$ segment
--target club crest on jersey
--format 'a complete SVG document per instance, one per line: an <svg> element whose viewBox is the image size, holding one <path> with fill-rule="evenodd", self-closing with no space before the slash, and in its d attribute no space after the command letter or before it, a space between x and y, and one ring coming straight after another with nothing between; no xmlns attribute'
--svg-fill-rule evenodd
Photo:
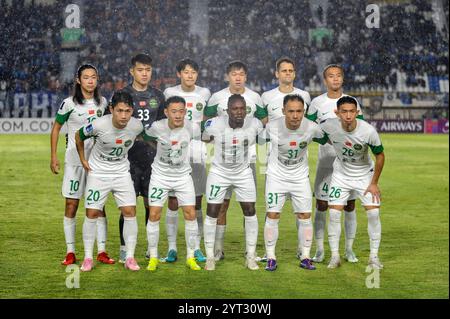
<svg viewBox="0 0 450 319"><path fill-rule="evenodd" d="M124 144L125 147L127 147L131 145L132 143L132 141L131 140L127 140Z"/></svg>
<svg viewBox="0 0 450 319"><path fill-rule="evenodd" d="M98 109L97 112L97 117L101 117L102 115L102 110Z"/></svg>
<svg viewBox="0 0 450 319"><path fill-rule="evenodd" d="M199 112L200 111L203 109L203 104L199 102L199 103L196 104L196 108Z"/></svg>
<svg viewBox="0 0 450 319"><path fill-rule="evenodd" d="M183 141L181 144L181 148L186 148L187 147L189 143L187 141Z"/></svg>
<svg viewBox="0 0 450 319"><path fill-rule="evenodd" d="M154 108L153 109L158 107L158 102L156 98L152 98L149 100L149 104L150 108Z"/></svg>
<svg viewBox="0 0 450 319"><path fill-rule="evenodd" d="M354 147L354 149L359 151L360 150L363 148L362 145L358 144L356 144L352 147Z"/></svg>
<svg viewBox="0 0 450 319"><path fill-rule="evenodd" d="M243 146L246 147L248 146L249 142L246 138L243 143Z"/></svg>
<svg viewBox="0 0 450 319"><path fill-rule="evenodd" d="M246 113L249 114L251 113L251 108L252 107L248 106L246 108Z"/></svg>
<svg viewBox="0 0 450 319"><path fill-rule="evenodd" d="M116 139L115 142L115 144L122 144L123 142L123 140L121 139Z"/></svg>
<svg viewBox="0 0 450 319"><path fill-rule="evenodd" d="M299 148L302 149L306 147L307 146L307 142L304 141L299 144Z"/></svg>

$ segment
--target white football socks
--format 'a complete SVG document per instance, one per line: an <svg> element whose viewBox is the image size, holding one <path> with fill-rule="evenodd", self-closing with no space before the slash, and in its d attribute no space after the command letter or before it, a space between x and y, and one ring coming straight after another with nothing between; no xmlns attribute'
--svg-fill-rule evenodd
<svg viewBox="0 0 450 319"><path fill-rule="evenodd" d="M106 250L107 230L107 221L106 217L98 217L97 220L97 243L98 253L105 252Z"/></svg>
<svg viewBox="0 0 450 319"><path fill-rule="evenodd" d="M64 217L64 222L63 220L65 238L67 250L67 254L71 252L75 253L75 243L76 223L76 218L69 218L65 216Z"/></svg>
<svg viewBox="0 0 450 319"><path fill-rule="evenodd" d="M265 243L266 255L268 259L276 259L275 251L278 238L279 230L279 219L272 219L268 217L267 217L265 222L264 233L264 239Z"/></svg>
<svg viewBox="0 0 450 319"><path fill-rule="evenodd" d="M198 233L195 250L200 249L201 239L203 235L203 219L202 210L200 209L201 210L196 210L196 217L198 228Z"/></svg>
<svg viewBox="0 0 450 319"><path fill-rule="evenodd" d="M314 222L314 234L317 250L318 251L324 251L324 234L326 222L326 211L321 211L316 209L315 213Z"/></svg>
<svg viewBox="0 0 450 319"><path fill-rule="evenodd" d="M204 223L204 238L205 252L207 256L207 258L214 258L214 250L216 234L217 218L213 218L207 215L206 215Z"/></svg>
<svg viewBox="0 0 450 319"><path fill-rule="evenodd" d="M177 251L177 247L176 240L177 242L178 221L178 211L173 211L169 209L167 209L166 216L166 230L168 242L168 249Z"/></svg>
<svg viewBox="0 0 450 319"><path fill-rule="evenodd" d="M126 250L126 258L134 258L135 249L137 241L138 228L137 221L136 217L124 217L124 223L123 234L125 242Z"/></svg>
<svg viewBox="0 0 450 319"><path fill-rule="evenodd" d="M329 243L332 256L339 256L339 244L341 232L341 211L333 209L329 209L330 214L329 212L330 218L329 216L328 233Z"/></svg>
<svg viewBox="0 0 450 319"><path fill-rule="evenodd" d="M302 259L310 259L310 252L312 244L313 231L313 227L312 223L311 218L307 218L309 219L298 219L299 221L298 238L299 242L301 242L303 246L302 249Z"/></svg>
<svg viewBox="0 0 450 319"><path fill-rule="evenodd" d="M185 220L185 234L187 253L187 258L193 258L194 256L194 252L196 248L198 241L198 227L197 220Z"/></svg>
<svg viewBox="0 0 450 319"><path fill-rule="evenodd" d="M97 218L91 219L87 217L85 217L83 225L83 234L82 234L84 246L85 254L85 259L89 258L93 260L93 249L96 236L96 234Z"/></svg>
<svg viewBox="0 0 450 319"><path fill-rule="evenodd" d="M256 248L258 232L258 222L257 217L258 216L255 215L251 216L244 216L245 222L245 228L246 248L246 252L248 257L255 257L256 255Z"/></svg>
<svg viewBox="0 0 450 319"><path fill-rule="evenodd" d="M346 251L352 251L353 243L356 235L357 227L357 219L355 210L354 210L350 212L344 211L344 217L345 239L345 243Z"/></svg>
<svg viewBox="0 0 450 319"><path fill-rule="evenodd" d="M226 225L216 225L215 242L214 251L223 251L224 247L224 238L226 229Z"/></svg>
<svg viewBox="0 0 450 319"><path fill-rule="evenodd" d="M159 227L160 221L157 221L153 222L149 220L147 224L147 229L148 251L150 255L151 258L157 258L158 256L158 251L159 235L160 231Z"/></svg>
<svg viewBox="0 0 450 319"><path fill-rule="evenodd" d="M380 217L379 208L375 208L377 209L372 209L367 211L368 221L368 233L370 241L370 257L374 257L378 255L378 251L381 239L381 224Z"/></svg>

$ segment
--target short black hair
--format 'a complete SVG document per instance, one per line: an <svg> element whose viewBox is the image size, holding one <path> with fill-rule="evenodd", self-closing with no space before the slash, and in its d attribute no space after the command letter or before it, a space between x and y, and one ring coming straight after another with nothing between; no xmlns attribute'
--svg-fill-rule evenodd
<svg viewBox="0 0 450 319"><path fill-rule="evenodd" d="M245 99L242 95L238 94L234 94L229 97L227 105L229 109L231 105L237 101L242 101L246 106L246 102Z"/></svg>
<svg viewBox="0 0 450 319"><path fill-rule="evenodd" d="M130 93L129 93L125 91L122 90L114 92L114 93L111 99L110 105L113 109L118 103L122 103L121 102L126 104L133 108L134 102L133 104L133 99Z"/></svg>
<svg viewBox="0 0 450 319"><path fill-rule="evenodd" d="M326 71L331 68L337 68L341 70L342 74L343 77L344 75L344 70L342 66L338 64L330 64L326 66L325 67L323 71L323 78L327 77L326 76Z"/></svg>
<svg viewBox="0 0 450 319"><path fill-rule="evenodd" d="M288 94L290 95L286 95L283 100L283 109L286 106L289 101L298 101L302 103L305 107L305 103L304 100L300 95L296 94Z"/></svg>
<svg viewBox="0 0 450 319"><path fill-rule="evenodd" d="M191 66L194 70L198 72L199 71L199 67L197 63L193 60L188 58L185 58L178 62L177 66L176 67L177 72L179 72L183 71L186 67L187 66Z"/></svg>
<svg viewBox="0 0 450 319"><path fill-rule="evenodd" d="M280 67L281 64L284 63L288 63L293 65L295 71L296 67L295 62L291 59L287 57L285 57L278 59L276 62L276 71L278 71Z"/></svg>
<svg viewBox="0 0 450 319"><path fill-rule="evenodd" d="M354 98L350 96L344 96L339 99L338 98L337 105L337 109L339 109L341 105L346 104L354 104L357 109L358 104L357 100Z"/></svg>
<svg viewBox="0 0 450 319"><path fill-rule="evenodd" d="M152 59L148 54L144 53L140 53L136 55L131 59L131 65L132 67L136 66L136 63L139 63L152 66Z"/></svg>
<svg viewBox="0 0 450 319"><path fill-rule="evenodd" d="M226 70L226 74L229 74L232 70L236 70L243 69L246 74L247 74L248 69L246 65L246 64L241 61L237 60L230 62L227 66Z"/></svg>
<svg viewBox="0 0 450 319"><path fill-rule="evenodd" d="M184 98L179 96L171 96L173 97L169 97L165 102L165 108L168 108L170 104L175 103L183 103L181 104L186 105L186 102Z"/></svg>

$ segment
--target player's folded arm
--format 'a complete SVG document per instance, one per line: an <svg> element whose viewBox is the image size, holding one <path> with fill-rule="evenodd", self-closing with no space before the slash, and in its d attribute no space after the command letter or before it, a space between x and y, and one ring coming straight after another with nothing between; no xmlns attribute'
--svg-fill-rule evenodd
<svg viewBox="0 0 450 319"><path fill-rule="evenodd" d="M313 137L313 141L318 143L322 145L325 145L328 141L329 143L329 138L327 133L323 133L325 134L323 136L319 138Z"/></svg>
<svg viewBox="0 0 450 319"><path fill-rule="evenodd" d="M204 109L204 113L203 111L204 116L209 118L216 117L218 113L217 109L219 104L214 104L216 105L207 105Z"/></svg>

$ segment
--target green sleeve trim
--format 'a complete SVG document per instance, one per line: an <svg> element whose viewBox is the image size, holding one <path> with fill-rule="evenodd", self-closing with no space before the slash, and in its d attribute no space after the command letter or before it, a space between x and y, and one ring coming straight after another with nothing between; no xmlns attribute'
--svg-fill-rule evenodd
<svg viewBox="0 0 450 319"><path fill-rule="evenodd" d="M215 104L217 105L206 106L204 110L204 115L209 117L213 117L217 116L218 112L217 109L219 104Z"/></svg>
<svg viewBox="0 0 450 319"><path fill-rule="evenodd" d="M70 115L73 111L73 110L70 111L66 113L67 114L62 115L58 113L56 116L56 117L55 121L62 125L67 121Z"/></svg>
<svg viewBox="0 0 450 319"><path fill-rule="evenodd" d="M268 115L267 107L262 107L256 104L256 112L255 110L254 115L257 119L261 119L260 120L265 118L269 116Z"/></svg>
<svg viewBox="0 0 450 319"><path fill-rule="evenodd" d="M368 145L370 148L373 154L377 155L383 152L384 150L384 148L382 144L377 146L375 146L368 144Z"/></svg>
<svg viewBox="0 0 450 319"><path fill-rule="evenodd" d="M360 114L356 116L356 118L361 120L365 120L363 115L361 114Z"/></svg>
<svg viewBox="0 0 450 319"><path fill-rule="evenodd" d="M318 143L322 145L326 144L328 140L328 134L325 133L323 137L321 138L313 138L313 141Z"/></svg>
<svg viewBox="0 0 450 319"><path fill-rule="evenodd" d="M312 121L315 122L316 122L317 118L317 110L315 113L311 114L307 114L306 117L307 118Z"/></svg>
<svg viewBox="0 0 450 319"><path fill-rule="evenodd" d="M142 134L144 140L147 141L156 141L157 139L157 137L154 137L146 134L145 130Z"/></svg>
<svg viewBox="0 0 450 319"><path fill-rule="evenodd" d="M83 127L79 129L79 135L81 140L83 141L91 137L87 137L84 133L84 129Z"/></svg>

